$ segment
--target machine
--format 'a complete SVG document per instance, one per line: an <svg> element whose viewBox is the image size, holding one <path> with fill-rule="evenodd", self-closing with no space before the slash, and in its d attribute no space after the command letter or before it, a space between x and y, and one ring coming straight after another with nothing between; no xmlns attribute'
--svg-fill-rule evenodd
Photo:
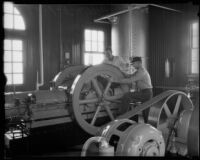
<svg viewBox="0 0 200 160"><path fill-rule="evenodd" d="M56 125L61 124L68 124L74 122L85 132L92 136L98 136L86 141L84 146L82 156L87 156L89 151L94 140L98 145L95 155L149 156L163 156L168 152L184 156L194 156L199 155L198 149L192 147L195 145L198 148L199 143L192 138L198 139L199 135L197 118L200 116L196 111L198 107L194 107L193 103L184 92L171 90L167 91L136 107L128 112L123 114L118 111L121 106L120 98L127 92L131 91L131 86L122 84L114 85L109 81L110 77L119 78L123 78L126 76L116 67L106 64L86 67L84 66L72 66L67 68L55 76L52 87L48 90L35 91L11 94L5 94L5 106L6 122L5 139L9 148L9 140L15 137L15 133L18 133L19 139L30 135L30 129ZM148 121L147 124L138 121L137 116L146 109L149 109Z"/></svg>

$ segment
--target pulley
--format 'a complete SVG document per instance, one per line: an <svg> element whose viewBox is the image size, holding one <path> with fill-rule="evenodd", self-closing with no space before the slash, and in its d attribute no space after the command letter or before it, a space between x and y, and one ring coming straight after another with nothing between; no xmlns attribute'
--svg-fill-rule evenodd
<svg viewBox="0 0 200 160"><path fill-rule="evenodd" d="M188 154L191 156L199 156L199 99L198 99L195 105L195 107L192 113L189 124L189 129L187 137Z"/></svg>
<svg viewBox="0 0 200 160"><path fill-rule="evenodd" d="M168 139L171 133L183 110L193 110L193 104L192 102L187 96L184 92L178 91L174 91L174 93L173 93L159 101L150 107L150 109L148 119L148 123L152 125L162 132L163 135L166 143L168 143Z"/></svg>

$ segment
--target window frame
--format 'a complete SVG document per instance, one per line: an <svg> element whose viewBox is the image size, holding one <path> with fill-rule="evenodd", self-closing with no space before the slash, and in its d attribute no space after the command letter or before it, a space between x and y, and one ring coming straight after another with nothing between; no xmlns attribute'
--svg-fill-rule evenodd
<svg viewBox="0 0 200 160"><path fill-rule="evenodd" d="M25 38L20 37L19 39L19 37L15 37L5 36L4 39L15 40L21 40L22 42L22 54L23 60L22 62L23 66L22 64L23 73L22 71L23 79L23 83L21 84L13 84L15 83L10 84L6 84L7 87L9 88L13 86L21 87L25 84L26 80L26 75L25 77L26 71L26 53L25 55L26 49L26 45ZM3 74L6 76L6 73ZM12 74L14 74L13 71ZM3 51L4 53L4 48ZM12 61L11 63L13 63ZM4 60L3 61L4 63Z"/></svg>
<svg viewBox="0 0 200 160"><path fill-rule="evenodd" d="M193 73L192 70L193 61L192 58L192 51L196 49L197 49L199 53L199 45L198 47L198 48L193 48L193 25L194 23L198 23L198 31L199 29L199 23L196 19L194 22L193 20L190 24L190 59L189 57L190 63L189 62L190 66L189 69L190 67L190 73L189 71L190 75L197 77L195 76L199 76L199 70L198 68L198 73ZM199 67L199 56L197 61L198 65L197 67ZM197 43L199 44L199 42Z"/></svg>
<svg viewBox="0 0 200 160"><path fill-rule="evenodd" d="M4 12L4 4L3 5L3 22L4 22L4 18L5 14L8 14L13 15L13 28L4 28L4 23L3 25L4 30L8 31L9 32L13 32L11 31L17 32L15 31L20 32L25 32L27 29L26 21L22 13L23 13L20 9L20 4L19 6L16 4L12 2L8 1L7 2L7 3L12 3L13 7L13 13ZM14 26L14 17L16 16L21 16L22 19L24 23L24 27L26 28L23 29L15 29ZM19 13L20 14L15 14L14 11L15 7ZM6 2L4 2L5 4Z"/></svg>
<svg viewBox="0 0 200 160"><path fill-rule="evenodd" d="M12 29L8 28L4 28L4 24L3 26L4 32L4 41L5 39L14 40L21 40L22 42L22 56L23 62L22 60L22 65L23 73L22 71L23 79L23 83L21 84L13 84L15 83L9 84L5 83L5 91L13 91L13 89L16 90L23 90L26 84L27 64L27 54L26 56L27 48L27 39L26 41L28 27L27 26L25 16L23 15L23 11L21 7L16 4L15 5L12 1L11 3L13 3L13 7L14 7L19 11L20 15L24 21L25 29L16 29L13 27ZM4 47L3 49L3 69L4 67ZM3 17L5 13L3 7ZM4 74L7 79L5 72ZM11 63L13 63L12 61ZM13 75L13 72L12 73Z"/></svg>
<svg viewBox="0 0 200 160"><path fill-rule="evenodd" d="M92 54L90 55L95 54L104 54L106 41L106 37L105 34L106 34L104 30L105 29L99 28L92 28L88 27L84 29L83 32L83 54L84 52L83 57L83 63L85 66L85 55L86 53L88 54ZM104 32L103 33L103 42L102 40L103 46L103 50L102 52L98 51L98 44L97 47L97 51L86 51L86 47L85 44L86 46L86 41L87 41L85 37L85 32L86 30L95 31L99 32L98 31ZM97 45L99 41L97 39ZM86 65L89 66L94 64L89 64L91 65ZM91 41L92 43L92 40Z"/></svg>

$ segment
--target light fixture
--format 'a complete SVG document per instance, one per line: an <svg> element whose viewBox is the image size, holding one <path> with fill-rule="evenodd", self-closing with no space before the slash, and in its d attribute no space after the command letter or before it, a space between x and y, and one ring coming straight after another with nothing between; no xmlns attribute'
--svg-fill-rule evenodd
<svg viewBox="0 0 200 160"><path fill-rule="evenodd" d="M118 17L116 16L112 16L114 17L110 17L108 18L111 23L113 24L117 24L118 22Z"/></svg>

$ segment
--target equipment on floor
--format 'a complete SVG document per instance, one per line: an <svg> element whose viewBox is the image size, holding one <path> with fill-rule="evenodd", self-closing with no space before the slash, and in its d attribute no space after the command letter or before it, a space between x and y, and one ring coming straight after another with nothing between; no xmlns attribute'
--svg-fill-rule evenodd
<svg viewBox="0 0 200 160"><path fill-rule="evenodd" d="M98 142L101 143L105 143L107 147L107 148L102 149L102 145L97 145L99 149L99 153L101 150L101 155L97 153L96 155L103 156L111 155L116 156L164 156L165 152L165 143L161 132L155 128L148 124L141 123L137 123L134 121L126 119L119 119L121 120L117 120L113 121L106 126L103 130L100 137L93 137L88 140L84 145L83 152L89 154L82 154L82 156L91 156L91 152L90 150L95 147L92 147L92 143L90 143L90 139L95 138L93 139L98 138ZM114 149L111 150L112 146ZM104 152L102 152L103 149Z"/></svg>
<svg viewBox="0 0 200 160"><path fill-rule="evenodd" d="M195 121L199 116L198 108L198 104L194 106L190 100L184 92L170 90L163 93L140 105L134 109L124 114L117 117L117 119L111 122L100 130L97 136L104 137L109 145L115 148L114 156L163 156L167 154L171 154L181 156L199 156L199 132L198 127L199 121ZM147 124L135 122L131 120L135 115L148 108L150 108ZM189 136L190 133L193 137Z"/></svg>
<svg viewBox="0 0 200 160"><path fill-rule="evenodd" d="M6 134L10 131L19 130L24 135L29 136L29 129L46 127L75 122L84 131L92 136L96 135L101 136L102 129L110 122L115 126L118 126L118 123L126 123L120 119L124 119L134 120L136 122L125 122L131 124L128 128L121 133L117 128L108 131L122 139L125 138L123 134L127 134L127 137L134 138L140 134L149 140L141 139L140 143L142 148L138 148L133 145L134 149L130 147L131 144L121 139L114 148L116 149L114 155L121 154L119 150L124 151L126 150L117 148L119 145L132 149L131 153L127 151L122 155L144 155L142 156L155 155L162 156L167 152L173 152L182 155L196 155L197 153L190 142L198 143L190 137L188 139L188 135L193 135L194 138L198 137L198 132L195 128L197 122L194 119L200 115L194 112L195 109L192 102L184 92L172 90L166 91L146 102L137 106L131 110L124 114L120 115L121 99L125 93L131 91L131 86L124 84L114 84L109 80L111 77L115 79L125 78L125 74L116 67L108 64L101 64L99 65L86 67L84 66L72 66L59 73L54 79L50 90L42 90L19 93L5 93L5 100ZM135 117L141 114L145 109L149 109L148 124L138 123ZM108 144L102 148L100 155L104 154L106 147L111 151L114 144L110 144L111 139L106 135L105 137ZM146 133L154 132L160 138L151 140L151 134L146 135ZM137 151L143 148L142 152ZM23 121L23 127L18 127L21 126ZM163 144L162 138L165 140ZM140 130L135 129L140 127Z"/></svg>

